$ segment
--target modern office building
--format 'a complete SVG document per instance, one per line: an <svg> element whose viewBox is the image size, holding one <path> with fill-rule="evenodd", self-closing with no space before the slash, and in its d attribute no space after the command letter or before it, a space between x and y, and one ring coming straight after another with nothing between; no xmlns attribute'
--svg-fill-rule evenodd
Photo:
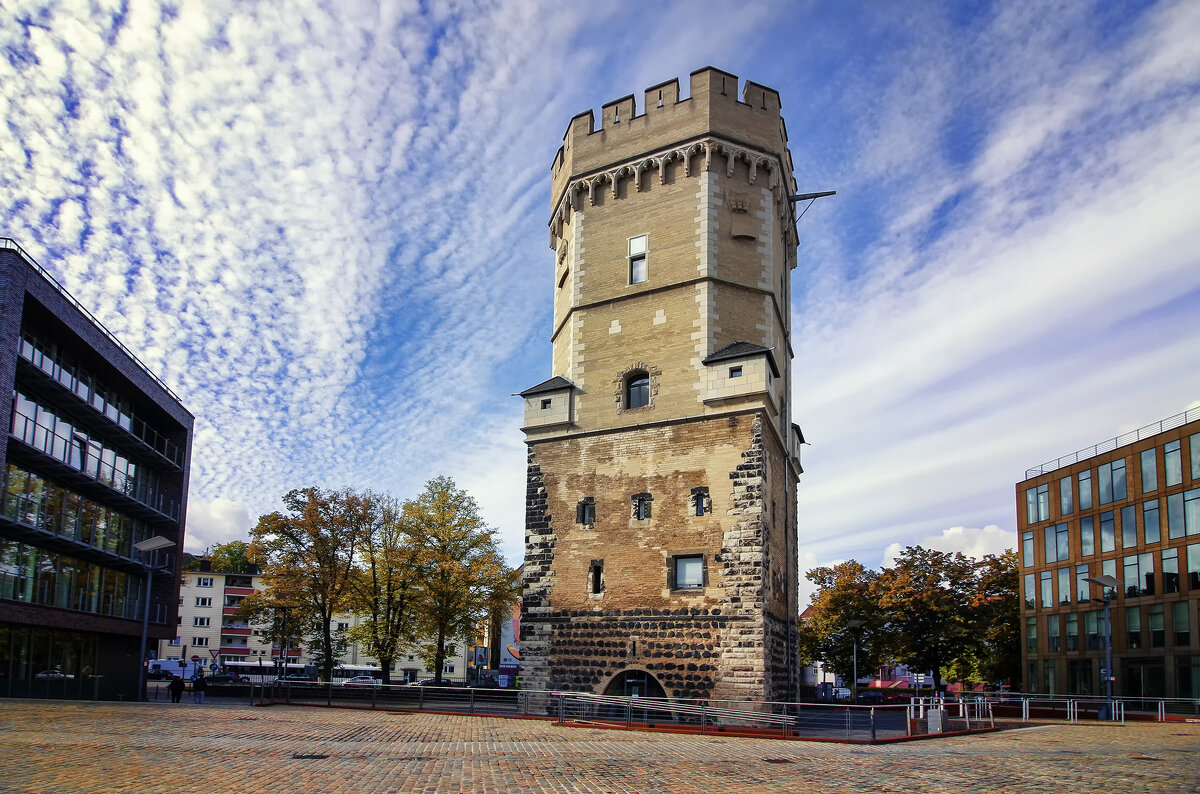
<svg viewBox="0 0 1200 794"><path fill-rule="evenodd" d="M632 94L604 105L599 129L590 110L573 118L552 166L551 247L554 251L551 378L522 392L528 456L526 546L520 647L522 687L690 698L794 700L798 691L793 626L797 611L796 494L802 436L790 417L790 272L796 265L793 167L777 91L748 81L740 94L737 76L707 67L691 74L689 98L682 98L677 79L647 89L640 109Z"/></svg>
<svg viewBox="0 0 1200 794"><path fill-rule="evenodd" d="M243 598L263 588L262 577L256 572L231 573L212 570L203 562L199 569L185 571L180 579L178 628L174 636L157 643L157 658L164 660L200 660L205 668L226 670L252 676L256 670L264 677L274 677L282 649L291 672L312 667L307 640L283 650L261 626L255 626L236 614ZM433 677L433 673L425 668L416 648L407 648L394 663L390 678L393 683L405 683ZM379 670L379 662L352 641L340 660L345 675L335 675L335 679ZM470 656L468 643L458 642L443 664L443 681L461 683L467 681ZM361 617L346 614L334 616L334 631L346 631L357 625Z"/></svg>
<svg viewBox="0 0 1200 794"><path fill-rule="evenodd" d="M1103 671L1106 660L1105 598L1110 596L1113 694L1200 698L1200 433L1200 410L1192 410L1029 470L1016 490L1022 573L1024 690L1044 693L1105 694ZM1108 575L1121 584L1110 591L1086 580Z"/></svg>
<svg viewBox="0 0 1200 794"><path fill-rule="evenodd" d="M12 396L9 421L0 448L0 694L56 694L62 696L135 697L139 673L144 620L150 643L175 634L178 551L183 542L193 417L167 387L11 239L0 238L0 386ZM161 548L141 552L138 543Z"/></svg>

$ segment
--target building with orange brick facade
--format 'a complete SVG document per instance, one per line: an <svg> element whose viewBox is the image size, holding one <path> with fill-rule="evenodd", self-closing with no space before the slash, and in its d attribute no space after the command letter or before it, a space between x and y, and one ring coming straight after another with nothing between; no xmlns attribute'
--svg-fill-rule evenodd
<svg viewBox="0 0 1200 794"><path fill-rule="evenodd" d="M1106 626L1102 598L1110 595L1113 693L1120 696L1200 697L1200 431L1200 411L1193 410L1029 470L1017 489L1018 532L1021 543L1024 689L1036 693L1105 694ZM1086 579L1111 576L1122 584L1108 594Z"/></svg>
<svg viewBox="0 0 1200 794"><path fill-rule="evenodd" d="M802 437L790 414L790 272L796 265L793 168L777 92L748 81L739 97L739 78L711 67L691 74L690 98L682 99L676 79L647 89L640 108L632 95L604 105L599 129L590 110L573 118L552 167L551 248L555 251L551 378L522 392L528 457L526 545L521 646L521 686L678 698L792 700L796 695L794 621L797 610L796 495Z"/></svg>

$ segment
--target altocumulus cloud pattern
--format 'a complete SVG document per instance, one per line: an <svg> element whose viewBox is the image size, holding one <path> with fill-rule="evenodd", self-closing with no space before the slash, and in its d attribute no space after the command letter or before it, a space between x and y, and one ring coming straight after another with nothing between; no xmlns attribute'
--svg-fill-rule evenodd
<svg viewBox="0 0 1200 794"><path fill-rule="evenodd" d="M1200 353L1193 320L1200 312L1200 234L1193 203L1200 190L1200 5L1185 2L940 4L612 3L593 10L556 2L368 3L7 2L0 10L0 233L16 238L181 395L198 419L188 530L191 549L237 536L288 487L363 485L411 496L430 475L450 474L477 496L514 562L521 557L524 473L519 407L508 395L548 377L552 254L546 249L550 161L571 116L710 63L780 90L802 190L838 189L804 215L795 292L796 415L808 438L799 509L804 567L854 557L871 566L910 542L986 553L1012 544L1014 483L1029 466L1180 411L1200 397Z"/></svg>

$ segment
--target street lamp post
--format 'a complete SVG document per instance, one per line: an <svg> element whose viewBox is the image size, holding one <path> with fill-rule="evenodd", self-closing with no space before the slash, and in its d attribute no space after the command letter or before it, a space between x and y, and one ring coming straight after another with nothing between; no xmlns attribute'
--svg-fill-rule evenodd
<svg viewBox="0 0 1200 794"><path fill-rule="evenodd" d="M845 629L850 631L852 635L852 669L853 673L852 690L852 702L857 703L857 699L858 695L857 690L858 683L857 668L857 647L858 629L865 625L865 621L861 620L851 620L846 623Z"/></svg>
<svg viewBox="0 0 1200 794"><path fill-rule="evenodd" d="M146 701L145 687L146 679L148 628L152 579L154 573L165 570L164 566L155 566L143 558L142 563L146 578L143 599L143 615L140 648L140 656L138 682L138 701ZM133 548L141 552L155 552L159 550L175 546L175 542L161 536L154 536L133 544Z"/></svg>
<svg viewBox="0 0 1200 794"><path fill-rule="evenodd" d="M1116 598L1116 590L1122 586L1123 582L1110 575L1103 575L1096 577L1088 577L1083 580L1102 588L1103 597L1090 599L1104 604L1106 637L1106 662L1105 675L1107 706L1107 719L1115 719L1112 691L1113 672L1112 665L1112 650L1111 617L1110 612L1111 604Z"/></svg>

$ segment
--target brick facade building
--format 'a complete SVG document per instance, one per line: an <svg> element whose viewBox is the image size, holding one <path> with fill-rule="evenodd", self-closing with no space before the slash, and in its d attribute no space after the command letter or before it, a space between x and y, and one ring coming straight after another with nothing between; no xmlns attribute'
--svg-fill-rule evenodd
<svg viewBox="0 0 1200 794"><path fill-rule="evenodd" d="M523 392L528 450L527 519L521 647L522 686L675 697L789 700L796 698L794 631L797 596L795 491L802 437L790 418L790 270L796 266L792 165L777 92L748 81L739 102L737 77L708 67L691 74L690 99L680 99L678 80L647 88L640 113L632 95L604 105L599 130L590 111L573 118L552 167L551 247L555 250L552 378Z"/></svg>
<svg viewBox="0 0 1200 794"><path fill-rule="evenodd" d="M1193 410L1030 470L1016 489L1022 575L1024 689L1035 693L1104 694L1106 630L1101 588L1085 580L1108 575L1121 582L1110 605L1114 695L1200 698L1200 411Z"/></svg>
<svg viewBox="0 0 1200 794"><path fill-rule="evenodd" d="M7 430L0 442L0 675L14 695L38 693L55 681L57 695L132 697L137 691L142 625L149 599L149 641L174 636L178 555L183 539L193 419L175 395L11 240L0 239L0 388L12 396ZM133 545L159 535L174 544L174 550L142 553ZM165 569L146 592L146 563Z"/></svg>

